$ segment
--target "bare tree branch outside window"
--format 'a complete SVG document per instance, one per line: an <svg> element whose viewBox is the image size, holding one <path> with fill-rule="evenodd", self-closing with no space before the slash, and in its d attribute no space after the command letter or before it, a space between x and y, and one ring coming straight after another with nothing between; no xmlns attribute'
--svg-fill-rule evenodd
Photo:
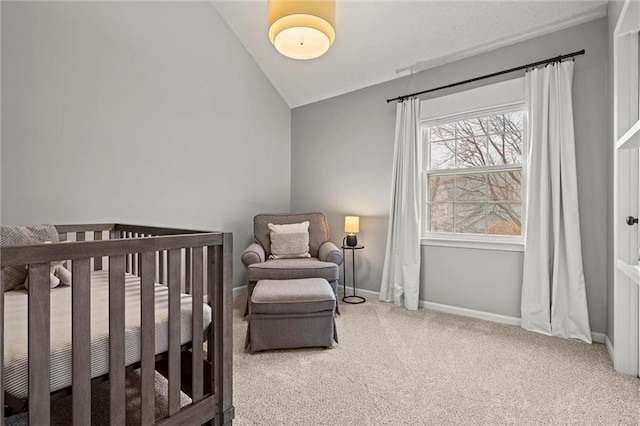
<svg viewBox="0 0 640 426"><path fill-rule="evenodd" d="M522 234L522 176L524 111L514 111L505 113L473 118L434 126L427 129L427 146L429 150L428 182L429 232L436 232L518 236Z"/></svg>

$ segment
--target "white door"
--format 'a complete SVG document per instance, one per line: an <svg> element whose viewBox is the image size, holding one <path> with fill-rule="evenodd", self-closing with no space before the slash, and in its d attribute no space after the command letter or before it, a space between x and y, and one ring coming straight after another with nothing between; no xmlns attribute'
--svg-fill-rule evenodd
<svg viewBox="0 0 640 426"><path fill-rule="evenodd" d="M636 0L626 0L614 33L614 138L615 142L614 163L614 257L615 261L614 292L614 365L617 371L637 376L640 371L640 269L638 265L638 258L640 227L634 220L639 217L640 205L640 88L639 60L640 2Z"/></svg>

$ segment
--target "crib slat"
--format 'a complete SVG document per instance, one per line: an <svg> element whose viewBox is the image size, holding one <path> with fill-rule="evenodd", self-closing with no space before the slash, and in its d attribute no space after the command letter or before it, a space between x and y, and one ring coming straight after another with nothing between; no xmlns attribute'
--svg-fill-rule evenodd
<svg viewBox="0 0 640 426"><path fill-rule="evenodd" d="M155 368L155 294L154 286L155 280L155 252L146 252L141 254L140 272L141 282L141 425L150 425L154 424L155 418L155 402L154 398Z"/></svg>
<svg viewBox="0 0 640 426"><path fill-rule="evenodd" d="M207 343L207 360L213 363L214 359L215 347L214 336L218 333L214 333L217 328L216 322L217 318L216 291L216 284L219 280L218 273L218 261L220 250L216 250L217 246L208 246L206 251L207 265L207 301L212 311L212 326L208 328ZM214 379L212 376L212 382Z"/></svg>
<svg viewBox="0 0 640 426"><path fill-rule="evenodd" d="M220 371L221 365L220 353L221 355L222 336L219 332L222 321L222 303L220 291L223 284L223 279L222 246L216 246L212 247L208 247L210 275L208 296L211 302L212 312L212 324L214 326L210 328L208 344L208 360L213 364L212 376L213 384L212 391L216 394L222 396L222 387Z"/></svg>
<svg viewBox="0 0 640 426"><path fill-rule="evenodd" d="M136 266L137 264L136 271L136 275L140 276L141 266L141 261L142 263L141 257L141 253L138 253L136 257ZM144 238L144 234L141 233L137 235L140 238Z"/></svg>
<svg viewBox="0 0 640 426"><path fill-rule="evenodd" d="M218 332L221 336L222 345L218 354L220 358L219 370L217 369L219 379L221 383L221 400L222 424L230 424L234 416L233 399L233 380L231 375L224 373L233 369L233 337L232 333L233 311L233 234L226 232L223 238L223 247L221 255L223 263L220 286L220 290L221 298L219 308L221 311Z"/></svg>
<svg viewBox="0 0 640 426"><path fill-rule="evenodd" d="M233 336L232 332L233 312L233 233L226 232L223 238L222 262L223 264L222 273L220 309L222 310L219 332L222 336L222 347L219 353L221 358L220 378L222 382L222 401L223 423L229 423L233 417L233 404L233 380L232 375L221 372L233 371ZM228 414L232 416L231 418L227 418Z"/></svg>
<svg viewBox="0 0 640 426"><path fill-rule="evenodd" d="M192 252L191 248L185 248L185 285L184 292L187 294L191 294L192 278L192 262L191 255L192 257Z"/></svg>
<svg viewBox="0 0 640 426"><path fill-rule="evenodd" d="M159 270L158 283L163 284L165 284L165 251L160 250L158 254L159 254Z"/></svg>
<svg viewBox="0 0 640 426"><path fill-rule="evenodd" d="M90 259L74 259L72 267L72 394L73 424L79 426L91 424L91 365L90 296L91 284Z"/></svg>
<svg viewBox="0 0 640 426"><path fill-rule="evenodd" d="M192 374L193 402L197 402L201 400L203 396L203 247L195 247L193 251L192 300ZM189 253L189 248L186 253Z"/></svg>
<svg viewBox="0 0 640 426"><path fill-rule="evenodd" d="M132 256L132 266L133 274L139 276L139 253L134 253ZM139 233L135 233L133 237L138 238L139 237Z"/></svg>
<svg viewBox="0 0 640 426"><path fill-rule="evenodd" d="M33 425L49 424L50 412L50 366L49 362L50 332L50 306L49 263L29 264L28 328L28 352L29 356L28 373L29 423Z"/></svg>
<svg viewBox="0 0 640 426"><path fill-rule="evenodd" d="M103 268L103 260L101 256L94 258L94 269L95 271L104 269ZM102 240L102 231L94 231L94 241Z"/></svg>
<svg viewBox="0 0 640 426"><path fill-rule="evenodd" d="M125 255L109 256L109 376L110 398L110 424L115 425L125 424L125 384L125 336L124 332L125 322L124 270L125 266Z"/></svg>
<svg viewBox="0 0 640 426"><path fill-rule="evenodd" d="M168 381L169 405L168 410L170 416L176 413L180 410L180 371L181 363L180 354L181 332L180 301L180 273L181 249L173 249L168 252L168 279L169 295L169 330L168 363L169 361Z"/></svg>
<svg viewBox="0 0 640 426"><path fill-rule="evenodd" d="M132 255L133 254L130 253L126 254L126 271L127 273L131 273L132 271ZM125 232L125 238L126 238L130 239L132 236L133 235L132 232Z"/></svg>
<svg viewBox="0 0 640 426"><path fill-rule="evenodd" d="M232 370L232 334L229 326L232 321L232 264L233 242L231 233L225 233L223 246L208 247L209 261L209 275L208 290L212 296L208 296L213 310L212 319L212 327L210 327L208 347L208 359L213 362L213 373L212 377L214 393L219 395L221 417L218 420L220 424L225 424L231 420L226 418L232 411L232 378L222 372Z"/></svg>

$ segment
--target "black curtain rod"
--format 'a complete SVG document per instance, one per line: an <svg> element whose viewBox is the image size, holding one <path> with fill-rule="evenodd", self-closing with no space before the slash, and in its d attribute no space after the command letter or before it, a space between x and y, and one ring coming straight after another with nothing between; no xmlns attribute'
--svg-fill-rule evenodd
<svg viewBox="0 0 640 426"><path fill-rule="evenodd" d="M406 95L395 97L397 98L387 99L387 103L398 100L399 101L427 93L466 84L485 79L521 70L551 63L560 62L565 59L585 54L585 49L567 54L528 64L513 68L489 74L474 78L443 86Z"/></svg>

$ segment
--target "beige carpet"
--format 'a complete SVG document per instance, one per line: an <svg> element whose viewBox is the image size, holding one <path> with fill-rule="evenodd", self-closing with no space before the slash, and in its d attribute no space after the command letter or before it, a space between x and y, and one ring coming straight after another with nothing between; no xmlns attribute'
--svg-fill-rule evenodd
<svg viewBox="0 0 640 426"><path fill-rule="evenodd" d="M545 424L640 424L640 379L616 373L603 345L548 337L510 326L422 309L411 311L371 300L362 305L341 304L337 324L340 343L331 349L284 350L251 354L243 350L246 325L242 318L244 296L236 297L234 309L234 404L236 408L235 425L380 425L515 424L522 425Z"/></svg>
<svg viewBox="0 0 640 426"><path fill-rule="evenodd" d="M371 300L362 305L341 304L341 315L336 318L340 343L331 349L284 350L251 354L244 351L246 324L242 317L245 299L241 296L236 298L234 308L234 404L236 408L235 425L400 425L569 424L640 425L640 379L615 373L603 345L548 337L524 331L520 328L426 310L411 311ZM108 424L108 381L92 387L93 424ZM127 424L137 424L139 409L139 376L133 372L128 374ZM70 424L71 402L69 397L52 403L52 424ZM156 401L158 417L166 413L166 380L157 374L156 385L159 396ZM17 415L7 420L8 425L26 425L26 415Z"/></svg>

